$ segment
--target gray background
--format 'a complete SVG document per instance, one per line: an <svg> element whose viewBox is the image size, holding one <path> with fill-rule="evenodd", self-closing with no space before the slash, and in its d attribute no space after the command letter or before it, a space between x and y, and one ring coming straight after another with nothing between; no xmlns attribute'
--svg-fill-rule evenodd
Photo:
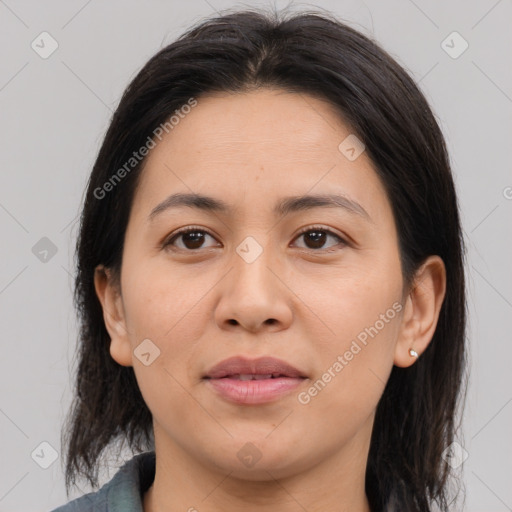
<svg viewBox="0 0 512 512"><path fill-rule="evenodd" d="M30 455L37 448L42 464L49 451L38 447L44 440L60 452L60 427L71 400L71 380L76 342L76 325L72 302L73 250L84 186L109 120L124 88L148 58L198 20L219 10L248 4L219 0L159 1L116 1L82 0L48 2L0 0L0 45L2 56L0 75L1 142L0 225L1 229L0 306L2 333L0 368L0 511L48 510L67 501L64 491L61 456L45 470ZM512 2L508 0L434 2L405 0L319 1L313 4L293 3L298 8L320 8L333 11L360 30L375 37L419 82L438 118L448 143L459 196L468 252L469 343L471 354L471 379L461 441L469 456L462 466L467 494L465 511L512 511L512 377L510 369L512 350L509 321L512 316L511 230L512 208L511 138L512 118L511 28ZM49 58L43 59L30 46L43 30L49 32L60 46ZM455 30L470 44L462 55L452 58L440 44ZM452 52L460 52L462 41L447 39ZM48 243L43 237L50 239L57 252L41 253ZM254 2L250 5L269 6L269 2ZM288 4L276 1L277 8ZM115 471L103 474L105 480Z"/></svg>

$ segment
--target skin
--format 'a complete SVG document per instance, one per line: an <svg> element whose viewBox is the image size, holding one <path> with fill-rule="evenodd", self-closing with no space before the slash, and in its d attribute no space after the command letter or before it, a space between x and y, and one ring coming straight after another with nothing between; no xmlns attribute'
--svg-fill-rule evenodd
<svg viewBox="0 0 512 512"><path fill-rule="evenodd" d="M406 289L402 278L396 228L388 197L366 152L350 162L337 147L351 132L327 102L310 96L268 88L241 94L212 94L198 98L198 105L149 153L134 200L125 239L120 288L105 267L96 268L95 284L111 339L110 354L120 365L133 366L142 395L152 413L157 457L155 481L144 497L144 512L191 510L202 512L252 510L370 512L363 483L375 410L393 366L408 367L417 360L408 353L411 346L421 356L434 333L446 287L445 267L438 256L430 256L417 272L414 285ZM261 405L236 405L215 394L200 377L215 364L236 354L248 357L273 356L288 362L309 376L298 389L274 402ZM338 192L361 204L372 221L339 208L315 208L275 218L271 209L282 196ZM397 302L402 308L307 404L299 403L298 394L306 391L348 350L358 334L374 324ZM224 200L234 208L231 215L184 208L165 211L149 223L148 214L171 193L196 192ZM182 236L165 249L161 244L180 228L195 225L208 232L198 244ZM254 238L264 251L249 265L235 250L248 235ZM147 367L133 353L144 339L151 339L161 354ZM251 467L244 466L236 454L248 443L252 443L262 457ZM322 245L299 231L315 224L329 231Z"/></svg>

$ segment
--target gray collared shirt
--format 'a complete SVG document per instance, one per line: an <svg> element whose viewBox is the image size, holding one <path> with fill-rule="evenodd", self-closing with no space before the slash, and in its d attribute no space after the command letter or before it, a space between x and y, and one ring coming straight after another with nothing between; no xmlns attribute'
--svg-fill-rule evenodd
<svg viewBox="0 0 512 512"><path fill-rule="evenodd" d="M143 512L143 495L153 482L155 474L155 451L138 454L123 465L110 481L105 484L97 491L86 494L52 511L53 512Z"/></svg>

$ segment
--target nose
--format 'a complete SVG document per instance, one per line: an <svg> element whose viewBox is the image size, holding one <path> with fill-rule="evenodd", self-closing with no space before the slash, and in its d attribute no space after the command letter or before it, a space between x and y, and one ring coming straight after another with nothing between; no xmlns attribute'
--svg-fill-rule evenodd
<svg viewBox="0 0 512 512"><path fill-rule="evenodd" d="M288 328L291 323L293 315L292 306L293 292L288 288L282 265L278 264L278 259L268 248L264 248L257 258L253 261L245 259L236 252L233 255L231 269L220 284L220 296L215 313L215 319L220 328L228 330L244 329L253 333L265 330L272 332Z"/></svg>

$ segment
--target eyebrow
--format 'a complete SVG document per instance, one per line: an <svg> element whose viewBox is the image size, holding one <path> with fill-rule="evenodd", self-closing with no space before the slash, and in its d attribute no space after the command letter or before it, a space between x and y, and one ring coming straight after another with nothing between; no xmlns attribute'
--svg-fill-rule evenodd
<svg viewBox="0 0 512 512"><path fill-rule="evenodd" d="M275 216L284 216L294 212L303 211L321 207L326 208L340 208L351 213L359 216L372 223L373 221L365 209L358 203L345 196L337 194L317 194L315 195L309 195L285 197L279 200L274 207L273 212ZM150 222L156 217L163 212L173 208L187 207L209 212L214 212L228 214L233 210L228 203L220 199L196 193L176 193L169 196L156 206L147 217Z"/></svg>

